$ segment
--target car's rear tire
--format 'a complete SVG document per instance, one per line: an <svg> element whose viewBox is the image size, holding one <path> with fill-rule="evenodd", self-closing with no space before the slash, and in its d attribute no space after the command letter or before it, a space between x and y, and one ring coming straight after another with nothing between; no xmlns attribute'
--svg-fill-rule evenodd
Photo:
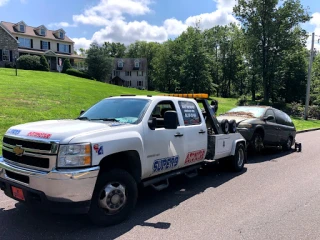
<svg viewBox="0 0 320 240"><path fill-rule="evenodd" d="M259 153L264 149L263 136L261 132L260 131L256 131L253 136L251 142L252 148L254 152Z"/></svg>
<svg viewBox="0 0 320 240"><path fill-rule="evenodd" d="M113 169L106 172L102 172L98 177L94 192L92 197L90 209L88 214L91 221L95 224L99 226L108 226L116 224L122 222L129 217L133 210L136 204L138 195L138 190L136 181L134 179L128 172L121 169Z"/></svg>
<svg viewBox="0 0 320 240"><path fill-rule="evenodd" d="M291 136L289 137L288 138L285 144L282 145L283 150L286 151L287 151L291 150L293 142L293 138Z"/></svg>
<svg viewBox="0 0 320 240"><path fill-rule="evenodd" d="M236 172L238 172L242 170L246 161L247 156L244 144L242 143L238 143L235 151L235 155L231 157L231 163L230 161L231 167L231 169Z"/></svg>

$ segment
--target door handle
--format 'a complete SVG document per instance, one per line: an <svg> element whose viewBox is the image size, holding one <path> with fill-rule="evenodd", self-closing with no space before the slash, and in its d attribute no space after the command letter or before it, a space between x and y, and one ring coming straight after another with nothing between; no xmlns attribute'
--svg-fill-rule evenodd
<svg viewBox="0 0 320 240"><path fill-rule="evenodd" d="M199 134L203 134L207 132L201 129L199 132Z"/></svg>
<svg viewBox="0 0 320 240"><path fill-rule="evenodd" d="M184 135L182 134L178 132L179 133L177 133L173 136L178 137L182 137Z"/></svg>

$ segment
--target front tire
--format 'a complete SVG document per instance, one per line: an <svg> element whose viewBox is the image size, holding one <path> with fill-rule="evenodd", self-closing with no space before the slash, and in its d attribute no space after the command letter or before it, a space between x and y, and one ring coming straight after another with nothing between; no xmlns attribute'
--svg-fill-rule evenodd
<svg viewBox="0 0 320 240"><path fill-rule="evenodd" d="M92 197L90 209L88 214L91 221L95 224L99 226L108 226L117 224L122 222L128 218L132 212L135 206L137 201L138 193L137 184L135 180L128 172L121 169L113 169L109 171L101 173L98 178L94 192Z"/></svg>
<svg viewBox="0 0 320 240"><path fill-rule="evenodd" d="M263 137L261 133L259 132L255 132L252 138L251 145L252 143L252 147L254 151L254 152L259 153L264 149Z"/></svg>
<svg viewBox="0 0 320 240"><path fill-rule="evenodd" d="M284 151L288 151L291 150L292 145L293 141L292 137L288 137L288 138L285 144L282 145L282 147Z"/></svg>

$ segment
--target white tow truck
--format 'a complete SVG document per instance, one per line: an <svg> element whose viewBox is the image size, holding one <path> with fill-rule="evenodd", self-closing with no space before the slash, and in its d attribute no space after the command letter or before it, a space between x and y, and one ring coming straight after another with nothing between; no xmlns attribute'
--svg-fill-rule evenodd
<svg viewBox="0 0 320 240"><path fill-rule="evenodd" d="M236 130L236 126L220 125L216 119L207 100L208 94L171 94L161 96L138 96L130 95L105 98L86 111L82 111L77 119L67 120L50 120L28 123L15 126L8 129L3 138L3 155L0 159L0 186L7 196L35 207L54 211L86 213L95 224L106 226L119 223L126 219L134 209L137 199L139 186L152 186L157 190L161 190L169 186L169 178L183 173L188 177L193 177L197 175L197 170L205 165L207 161L222 160L229 161L232 170L241 171L246 161L246 141ZM205 112L201 111L198 103L204 107Z"/></svg>

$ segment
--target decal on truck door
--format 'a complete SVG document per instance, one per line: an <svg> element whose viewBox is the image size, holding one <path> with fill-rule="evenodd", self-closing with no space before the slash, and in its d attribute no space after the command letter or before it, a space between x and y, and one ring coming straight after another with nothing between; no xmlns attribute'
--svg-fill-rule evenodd
<svg viewBox="0 0 320 240"><path fill-rule="evenodd" d="M177 155L178 156L167 157L169 158L158 159L154 161L153 166L153 173L158 172L166 170L175 168L178 164L179 160L179 156Z"/></svg>
<svg viewBox="0 0 320 240"><path fill-rule="evenodd" d="M205 150L203 149L201 150L199 150L191 152L188 153L186 158L185 160L185 164L188 164L200 161L204 159L205 157Z"/></svg>

